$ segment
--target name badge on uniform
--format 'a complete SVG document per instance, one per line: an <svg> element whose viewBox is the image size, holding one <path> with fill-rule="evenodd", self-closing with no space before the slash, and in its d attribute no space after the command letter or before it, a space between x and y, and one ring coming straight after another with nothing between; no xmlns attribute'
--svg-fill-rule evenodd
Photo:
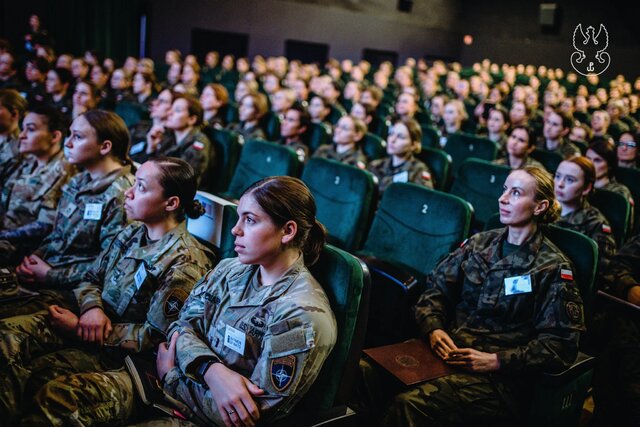
<svg viewBox="0 0 640 427"><path fill-rule="evenodd" d="M238 330L227 324L225 330L224 345L234 351L244 356L246 338L244 333Z"/></svg>
<svg viewBox="0 0 640 427"><path fill-rule="evenodd" d="M134 276L134 281L137 289L141 289L140 288L147 276L147 272L146 269L145 264L146 263L142 262L136 272Z"/></svg>
<svg viewBox="0 0 640 427"><path fill-rule="evenodd" d="M505 295L512 295L517 294L528 293L532 292L531 279L530 275L523 276L517 276L506 278L504 280L505 291Z"/></svg>
<svg viewBox="0 0 640 427"><path fill-rule="evenodd" d="M62 208L62 213L65 217L69 218L75 211L77 208L77 206L73 203L69 203L63 210Z"/></svg>
<svg viewBox="0 0 640 427"><path fill-rule="evenodd" d="M131 148L129 154L134 155L139 153L143 151L146 147L146 143L145 141L141 141L141 142L134 144Z"/></svg>
<svg viewBox="0 0 640 427"><path fill-rule="evenodd" d="M99 203L88 203L85 207L84 215L83 219L88 220L100 220L102 215L102 208L103 204Z"/></svg>
<svg viewBox="0 0 640 427"><path fill-rule="evenodd" d="M404 171L393 175L393 181L394 183L399 182L404 183L408 182L408 171Z"/></svg>

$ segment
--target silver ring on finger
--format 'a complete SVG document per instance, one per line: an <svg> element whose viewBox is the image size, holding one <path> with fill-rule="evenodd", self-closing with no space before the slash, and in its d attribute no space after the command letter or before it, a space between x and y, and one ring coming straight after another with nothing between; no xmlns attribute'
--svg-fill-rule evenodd
<svg viewBox="0 0 640 427"><path fill-rule="evenodd" d="M228 413L226 414L231 415L236 413L236 412L235 410L231 410L226 412Z"/></svg>

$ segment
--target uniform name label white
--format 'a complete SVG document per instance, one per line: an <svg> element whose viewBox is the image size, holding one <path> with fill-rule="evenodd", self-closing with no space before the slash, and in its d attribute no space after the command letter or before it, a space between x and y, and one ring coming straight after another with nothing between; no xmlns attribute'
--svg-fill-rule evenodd
<svg viewBox="0 0 640 427"><path fill-rule="evenodd" d="M532 292L531 279L530 275L525 275L523 276L519 276L509 277L504 279L505 295L512 295L517 294L528 293Z"/></svg>
<svg viewBox="0 0 640 427"><path fill-rule="evenodd" d="M224 345L234 351L244 356L246 337L243 332L238 330L227 324L225 330Z"/></svg>
<svg viewBox="0 0 640 427"><path fill-rule="evenodd" d="M139 290L143 283L147 276L147 272L146 269L145 264L146 263L142 262L136 272L134 276L134 281L137 288Z"/></svg>
<svg viewBox="0 0 640 427"><path fill-rule="evenodd" d="M89 203L85 205L84 218L86 220L100 220L102 215L102 208L103 204L99 203Z"/></svg>

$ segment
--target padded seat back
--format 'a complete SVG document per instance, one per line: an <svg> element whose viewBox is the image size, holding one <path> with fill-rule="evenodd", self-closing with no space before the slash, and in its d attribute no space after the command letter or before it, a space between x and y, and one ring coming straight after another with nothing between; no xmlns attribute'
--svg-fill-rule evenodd
<svg viewBox="0 0 640 427"><path fill-rule="evenodd" d="M312 192L316 202L318 220L327 227L331 243L346 250L351 251L359 249L366 234L377 195L377 190L370 172L332 160L320 158L312 158L306 165L302 175L302 179Z"/></svg>
<svg viewBox="0 0 640 427"><path fill-rule="evenodd" d="M308 140L307 144L311 153L315 152L316 149L322 145L331 143L331 127L323 123L311 123L308 132L307 130L307 135Z"/></svg>
<svg viewBox="0 0 640 427"><path fill-rule="evenodd" d="M427 125L421 125L422 133L422 148L440 148L440 132L435 128L431 126Z"/></svg>
<svg viewBox="0 0 640 427"><path fill-rule="evenodd" d="M559 165L563 160L563 156L557 153L539 149L536 148L531 154L532 158L540 162L545 168L548 171L553 175L557 169Z"/></svg>
<svg viewBox="0 0 640 427"><path fill-rule="evenodd" d="M352 393L366 330L366 322L368 314L368 304L370 280L366 266L354 256L330 245L326 245L316 263L309 270L325 291L337 321L338 333L336 344L326 360L315 382L294 411L310 411L310 416L314 412L327 410L336 405L346 404Z"/></svg>
<svg viewBox="0 0 640 427"><path fill-rule="evenodd" d="M491 161L495 159L497 154L498 148L494 142L486 138L482 138L462 133L457 133L448 136L444 150L451 155L453 168L452 175L456 178L458 171L466 159L471 158L481 159Z"/></svg>
<svg viewBox="0 0 640 427"><path fill-rule="evenodd" d="M451 193L460 197L467 201L473 206L474 210L476 226L481 229L490 216L498 211L498 199L503 192L503 186L506 179L511 171L509 167L493 164L487 161L478 159L467 159L463 164L453 182Z"/></svg>
<svg viewBox="0 0 640 427"><path fill-rule="evenodd" d="M640 169L619 167L616 170L615 174L617 181L628 187L633 197L634 201L640 202ZM636 231L639 230L640 220L640 207L632 209L634 217L633 223ZM632 232L631 234L636 234Z"/></svg>
<svg viewBox="0 0 640 427"><path fill-rule="evenodd" d="M626 197L616 192L601 189L597 189L588 196L589 203L601 211L610 223L616 243L618 248L622 247L629 230L631 211L631 206Z"/></svg>
<svg viewBox="0 0 640 427"><path fill-rule="evenodd" d="M435 184L434 188L441 191L447 191L450 184L451 176L451 156L442 150L437 148L423 147L421 152L416 156L428 166L432 173Z"/></svg>
<svg viewBox="0 0 640 427"><path fill-rule="evenodd" d="M114 112L120 116L126 124L127 128L131 128L137 124L142 120L146 120L149 119L149 115L148 111L139 104L125 101L118 103L115 107Z"/></svg>
<svg viewBox="0 0 640 427"><path fill-rule="evenodd" d="M382 158L386 156L386 141L378 135L371 133L367 133L364 137L361 143L362 145L362 150L369 161L371 161Z"/></svg>
<svg viewBox="0 0 640 427"><path fill-rule="evenodd" d="M471 218L471 211L468 203L455 196L409 183L393 183L385 190L362 251L366 255L371 255L383 260L408 267L425 275L433 269L438 261L461 243L468 235Z"/></svg>
<svg viewBox="0 0 640 427"><path fill-rule="evenodd" d="M298 177L300 169L300 162L296 153L291 149L284 146L258 139L254 139L246 142L242 150L239 160L227 191L225 195L235 199L239 198L246 188L257 181L266 177L272 176L285 175Z"/></svg>
<svg viewBox="0 0 640 427"><path fill-rule="evenodd" d="M202 130L210 140L213 149L215 153L215 164L210 167L210 176L209 181L203 184L205 190L214 193L220 193L226 191L239 160L242 149L242 145L240 144L238 134L232 131L221 129L217 129L207 126Z"/></svg>
<svg viewBox="0 0 640 427"><path fill-rule="evenodd" d="M280 126L281 124L280 119L276 113L269 111L264 115L260 121L260 127L264 130L266 137L267 141L278 141L280 138Z"/></svg>

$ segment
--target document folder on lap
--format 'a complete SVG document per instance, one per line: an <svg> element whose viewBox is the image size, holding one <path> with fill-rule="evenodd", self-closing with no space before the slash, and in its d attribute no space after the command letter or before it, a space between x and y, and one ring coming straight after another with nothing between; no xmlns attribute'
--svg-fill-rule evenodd
<svg viewBox="0 0 640 427"><path fill-rule="evenodd" d="M448 365L433 352L427 343L417 339L413 339L405 342L374 348L364 350L364 353L406 385L409 386L451 374L457 371Z"/></svg>

